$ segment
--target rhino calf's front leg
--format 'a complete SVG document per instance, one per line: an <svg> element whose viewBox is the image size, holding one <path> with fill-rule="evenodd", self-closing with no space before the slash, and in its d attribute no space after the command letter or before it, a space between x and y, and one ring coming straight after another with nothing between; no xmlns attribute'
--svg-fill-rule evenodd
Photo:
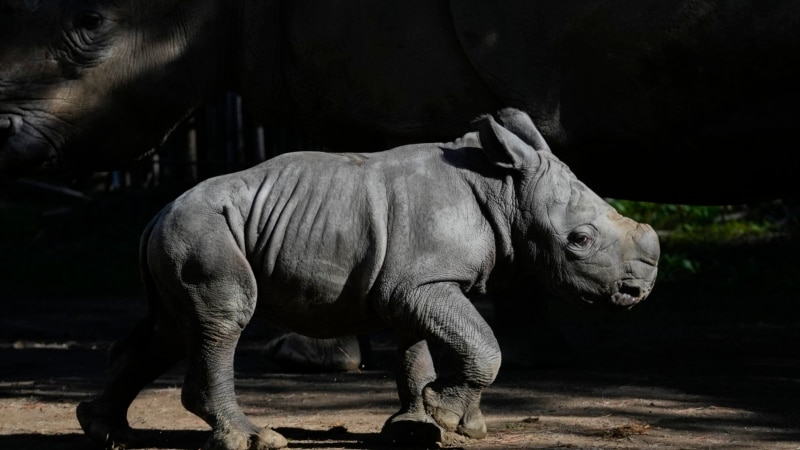
<svg viewBox="0 0 800 450"><path fill-rule="evenodd" d="M413 445L417 444L428 444L442 441L444 431L431 416L426 413L423 397L423 388L435 380L437 376L431 355L426 341L415 339L411 341L401 341L398 345L398 359L396 380L401 406L400 410L386 421L381 432L390 442Z"/></svg>
<svg viewBox="0 0 800 450"><path fill-rule="evenodd" d="M418 421L420 438L430 435L429 429L430 419L445 430L473 438L486 437L486 425L479 407L481 394L494 380L499 370L501 359L499 346L489 326L457 286L451 283L439 283L416 288L403 298L391 301L389 314L391 323L406 342L423 339L436 357L432 359L422 342L402 350L398 384L401 397L401 410L386 423L384 433L391 432L394 427L410 428L408 421ZM419 410L421 405L424 410L424 417ZM427 366L432 364L435 373Z"/></svg>

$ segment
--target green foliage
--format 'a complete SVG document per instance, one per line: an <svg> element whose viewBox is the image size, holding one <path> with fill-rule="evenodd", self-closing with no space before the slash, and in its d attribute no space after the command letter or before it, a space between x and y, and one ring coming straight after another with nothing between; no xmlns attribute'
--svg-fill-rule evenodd
<svg viewBox="0 0 800 450"><path fill-rule="evenodd" d="M609 199L609 203L613 206L622 214L633 218L638 221L647 223L659 230L672 230L685 226L697 226L711 224L730 206L703 206L672 204L665 204Z"/></svg>
<svg viewBox="0 0 800 450"><path fill-rule="evenodd" d="M737 274L746 269L758 270L759 264L748 264L746 268L731 260L726 260L723 249L758 242L772 240L776 237L788 234L798 225L797 215L782 201L753 205L700 206L692 205L666 204L609 199L610 203L622 214L641 222L648 223L657 230L662 242L662 253L659 265L659 277L661 281L675 281L684 280L700 275L711 276L713 271L724 283L737 281Z"/></svg>
<svg viewBox="0 0 800 450"><path fill-rule="evenodd" d="M777 231L785 225L788 220L775 220L775 206L782 206L782 203L752 206L742 205L712 206L703 206L672 204L663 204L609 199L609 203L622 214L641 222L648 223L660 233L674 240L701 240L705 242L725 242L745 238L758 238ZM796 221L795 217L790 221Z"/></svg>

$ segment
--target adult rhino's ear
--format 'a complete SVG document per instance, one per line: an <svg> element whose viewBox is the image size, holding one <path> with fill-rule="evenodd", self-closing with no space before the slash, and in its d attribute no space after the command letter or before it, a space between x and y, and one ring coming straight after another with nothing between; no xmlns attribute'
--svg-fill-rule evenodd
<svg viewBox="0 0 800 450"><path fill-rule="evenodd" d="M484 152L491 162L495 165L505 169L521 170L525 168L531 168L539 161L534 149L514 133L502 126L490 115L484 115L472 122L472 129L478 132L481 145Z"/></svg>
<svg viewBox="0 0 800 450"><path fill-rule="evenodd" d="M537 151L543 151L552 153L549 146L531 119L530 116L523 111L513 108L506 108L497 112L495 115L499 124L519 137Z"/></svg>

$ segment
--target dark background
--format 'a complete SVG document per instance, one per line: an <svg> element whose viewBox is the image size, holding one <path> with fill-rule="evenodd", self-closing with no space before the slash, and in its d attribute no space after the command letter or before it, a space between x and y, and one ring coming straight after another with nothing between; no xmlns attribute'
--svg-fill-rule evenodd
<svg viewBox="0 0 800 450"><path fill-rule="evenodd" d="M651 224L659 231L663 251L655 290L646 301L629 311L612 314L549 301L553 339L541 347L540 367L565 369L573 384L590 384L598 372L615 384L633 375L665 387L727 399L732 405L769 414L769 419L751 419L783 431L780 439L800 439L800 263L800 210L795 199L785 198L745 205L672 205L610 200L622 213ZM281 151L320 149L289 123L266 130L246 118L236 97L225 96L179 127L158 154L114 172L81 174L70 177L14 180L0 187L0 382L10 383L0 396L22 396L14 383L35 380L35 386L49 386L47 380L57 380L58 398L73 395L62 389L98 389L102 379L102 355L113 340L126 336L145 309L137 262L138 237L147 222L166 203L201 179L249 166ZM251 350L265 336L261 329L250 326L244 339ZM531 377L531 372L515 372L505 361L499 384L507 377ZM43 441L27 436L11 436L9 442ZM384 354L380 369L390 368L391 352ZM385 335L372 339L378 350L386 344ZM83 445L82 436L70 436L77 449ZM481 307L491 320L491 304ZM533 377L547 377L548 371L533 373Z"/></svg>

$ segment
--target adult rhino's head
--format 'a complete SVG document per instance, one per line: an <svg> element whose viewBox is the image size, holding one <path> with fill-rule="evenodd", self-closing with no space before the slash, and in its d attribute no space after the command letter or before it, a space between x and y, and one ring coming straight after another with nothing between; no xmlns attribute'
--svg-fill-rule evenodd
<svg viewBox="0 0 800 450"><path fill-rule="evenodd" d="M536 276L560 296L574 298L589 304L614 307L631 307L647 297L655 284L660 248L657 235L651 227L623 216L576 178L567 166L554 156L528 116L520 111L509 109L497 113L497 119L486 115L472 124L479 132L481 144L486 154L493 162L511 173L516 191L516 204L512 214L512 241L515 249L522 252L523 265L534 270Z"/></svg>
<svg viewBox="0 0 800 450"><path fill-rule="evenodd" d="M55 166L102 168L133 160L159 145L172 128L198 104L219 75L219 66L203 63L204 58L213 58L213 41L222 37L207 28L217 13L202 1L156 0L0 0L0 152L0 175L15 175Z"/></svg>

